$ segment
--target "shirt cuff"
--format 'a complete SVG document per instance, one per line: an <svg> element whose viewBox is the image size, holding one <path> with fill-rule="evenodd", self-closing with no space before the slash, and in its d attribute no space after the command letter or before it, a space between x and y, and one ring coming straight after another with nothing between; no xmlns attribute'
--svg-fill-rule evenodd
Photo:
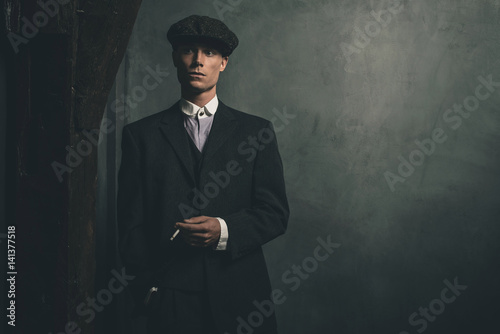
<svg viewBox="0 0 500 334"><path fill-rule="evenodd" d="M218 220L220 224L221 230L220 236L218 244L216 248L216 250L226 250L227 246L228 234L228 230L227 225L224 219L217 217Z"/></svg>

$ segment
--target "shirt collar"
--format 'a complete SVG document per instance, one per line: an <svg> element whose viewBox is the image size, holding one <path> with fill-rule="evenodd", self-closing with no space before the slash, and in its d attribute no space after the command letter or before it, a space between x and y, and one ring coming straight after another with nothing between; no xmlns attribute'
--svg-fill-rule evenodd
<svg viewBox="0 0 500 334"><path fill-rule="evenodd" d="M198 115L198 118L203 118L212 116L216 111L218 107L219 102L216 94L212 100L211 100L203 107L198 106L195 104L182 98L181 97L180 103L180 107L182 112L190 117L194 118ZM204 114L200 114L201 111Z"/></svg>

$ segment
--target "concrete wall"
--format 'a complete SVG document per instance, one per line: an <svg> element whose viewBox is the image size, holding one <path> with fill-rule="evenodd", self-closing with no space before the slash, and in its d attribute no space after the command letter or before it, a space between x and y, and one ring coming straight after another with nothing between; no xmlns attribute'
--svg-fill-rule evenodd
<svg viewBox="0 0 500 334"><path fill-rule="evenodd" d="M163 110L178 100L180 92L170 55L171 49L165 37L170 24L193 13L221 18L239 37L240 45L233 54L218 86L218 98L234 108L270 119L276 118L278 140L284 164L291 214L288 232L265 247L273 287L283 290L286 299L277 309L280 331L284 333L415 333L477 333L498 327L493 319L498 312L499 236L499 175L500 84L484 84L489 81L500 82L500 4L499 0L327 1L276 0L268 1L229 0L196 2L144 0L122 65L124 94L130 99L125 124ZM319 239L337 244L333 254L322 261L312 260ZM156 89L140 94L143 79L153 68L161 72ZM441 295L443 289L452 284L467 286L447 290Z"/></svg>

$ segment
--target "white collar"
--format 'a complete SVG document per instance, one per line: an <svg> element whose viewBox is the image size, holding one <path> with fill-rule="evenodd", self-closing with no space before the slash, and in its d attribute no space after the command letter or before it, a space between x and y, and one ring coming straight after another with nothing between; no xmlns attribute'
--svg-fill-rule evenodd
<svg viewBox="0 0 500 334"><path fill-rule="evenodd" d="M197 106L197 105L181 97L180 103L180 107L182 112L190 117L194 118L194 117L198 116L198 118L203 118L212 116L216 111L218 107L219 102L216 94L213 99L208 102L204 107ZM201 111L204 114L200 114Z"/></svg>

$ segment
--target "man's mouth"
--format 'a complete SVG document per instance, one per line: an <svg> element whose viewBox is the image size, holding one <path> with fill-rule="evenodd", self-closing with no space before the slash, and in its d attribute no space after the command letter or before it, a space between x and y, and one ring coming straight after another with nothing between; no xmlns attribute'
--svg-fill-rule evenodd
<svg viewBox="0 0 500 334"><path fill-rule="evenodd" d="M206 75L200 72L188 72L188 75L194 76L198 76L196 77L201 76L199 77L204 76Z"/></svg>

